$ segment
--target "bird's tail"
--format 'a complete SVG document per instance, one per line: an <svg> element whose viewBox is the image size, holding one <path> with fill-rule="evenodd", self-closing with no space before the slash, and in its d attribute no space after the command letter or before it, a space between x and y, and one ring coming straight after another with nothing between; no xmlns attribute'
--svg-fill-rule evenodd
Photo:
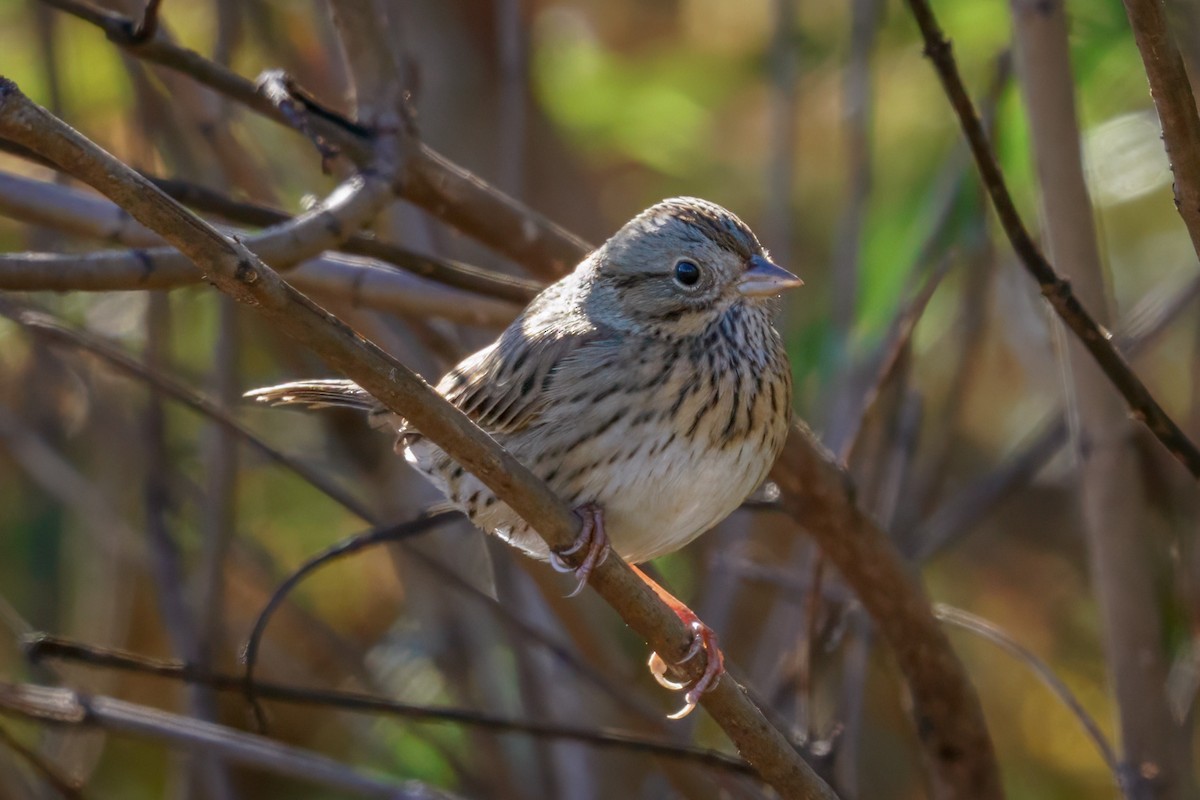
<svg viewBox="0 0 1200 800"><path fill-rule="evenodd" d="M274 406L289 405L299 405L312 409L335 407L344 407L367 412L369 423L373 428L412 436L404 420L391 412L366 391L352 381L340 379L316 379L292 382L245 392L244 397Z"/></svg>
<svg viewBox="0 0 1200 800"><path fill-rule="evenodd" d="M322 379L298 381L253 390L245 393L244 397L275 406L296 404L311 408L346 407L367 411L371 411L379 407L379 403L368 393L352 381L339 379Z"/></svg>

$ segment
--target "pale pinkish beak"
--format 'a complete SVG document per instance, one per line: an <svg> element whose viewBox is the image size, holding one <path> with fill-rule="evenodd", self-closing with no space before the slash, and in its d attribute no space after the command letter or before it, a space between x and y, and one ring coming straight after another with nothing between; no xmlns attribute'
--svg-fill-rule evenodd
<svg viewBox="0 0 1200 800"><path fill-rule="evenodd" d="M766 297L775 296L786 290L802 286L804 282L792 273L761 256L753 256L748 262L748 267L737 283L738 292L747 297Z"/></svg>

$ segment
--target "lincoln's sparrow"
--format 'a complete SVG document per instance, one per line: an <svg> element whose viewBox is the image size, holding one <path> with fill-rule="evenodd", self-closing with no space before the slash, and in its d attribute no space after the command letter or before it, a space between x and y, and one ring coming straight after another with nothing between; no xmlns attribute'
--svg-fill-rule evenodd
<svg viewBox="0 0 1200 800"><path fill-rule="evenodd" d="M505 504L430 441L385 410L352 381L303 381L249 392L257 400L276 404L347 405L371 410L373 421L399 432L398 450L476 524L533 556L565 569L560 557L582 550L580 589L610 546L634 564L677 550L727 516L763 481L784 442L790 413L791 375L781 339L771 324L772 297L802 281L770 261L750 228L725 208L693 197L662 201L634 218L568 275L541 293L494 343L464 360L438 383L437 390L469 416L577 510L585 525L572 550L556 554ZM691 655L707 647L709 670L689 691L684 714L722 672L713 634L689 610L651 582L696 634ZM654 656L651 664L661 682L665 665Z"/></svg>

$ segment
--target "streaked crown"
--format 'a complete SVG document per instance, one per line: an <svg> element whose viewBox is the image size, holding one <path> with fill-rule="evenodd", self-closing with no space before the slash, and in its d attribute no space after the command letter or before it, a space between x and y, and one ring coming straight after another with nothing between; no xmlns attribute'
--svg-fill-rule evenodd
<svg viewBox="0 0 1200 800"><path fill-rule="evenodd" d="M665 200L640 213L613 235L592 258L592 300L610 319L620 317L632 325L650 325L655 332L683 335L701 330L732 307L760 306L783 290L801 284L795 276L772 263L752 230L733 213L718 205L698 198L682 197Z"/></svg>

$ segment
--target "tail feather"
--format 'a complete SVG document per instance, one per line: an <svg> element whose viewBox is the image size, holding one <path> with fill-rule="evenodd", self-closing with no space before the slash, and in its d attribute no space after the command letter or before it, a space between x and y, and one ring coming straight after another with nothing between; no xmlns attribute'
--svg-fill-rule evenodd
<svg viewBox="0 0 1200 800"><path fill-rule="evenodd" d="M367 411L372 411L380 407L378 402L368 393L352 381L336 379L297 381L253 390L245 393L244 397L274 406L285 405L303 405L309 408L346 407Z"/></svg>
<svg viewBox="0 0 1200 800"><path fill-rule="evenodd" d="M405 420L387 409L365 390L352 381L339 379L317 379L292 382L270 387L266 387L246 392L243 396L272 406L299 405L312 409L343 407L367 412L369 425L376 429L400 434L401 449L417 437L417 433L409 428Z"/></svg>

